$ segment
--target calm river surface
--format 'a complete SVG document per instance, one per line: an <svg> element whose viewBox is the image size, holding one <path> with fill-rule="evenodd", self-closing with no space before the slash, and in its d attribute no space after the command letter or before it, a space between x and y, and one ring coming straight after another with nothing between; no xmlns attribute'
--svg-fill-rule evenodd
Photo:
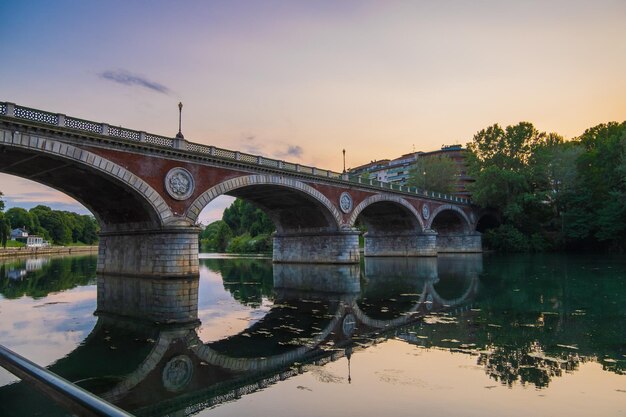
<svg viewBox="0 0 626 417"><path fill-rule="evenodd" d="M202 254L199 283L189 282L172 293L198 294L197 320L184 324L159 324L141 318L144 311L156 308L139 303L124 307L135 317L102 310L117 303L104 299L143 288L145 281L127 279L123 289L98 295L95 256L10 260L0 264L0 343L137 415L264 416L404 416L427 415L458 416L626 416L626 261L622 258L551 255L522 256L482 255L411 259L367 259L359 266L272 265L270 259L222 257ZM0 416L65 415L63 410L0 367Z"/></svg>

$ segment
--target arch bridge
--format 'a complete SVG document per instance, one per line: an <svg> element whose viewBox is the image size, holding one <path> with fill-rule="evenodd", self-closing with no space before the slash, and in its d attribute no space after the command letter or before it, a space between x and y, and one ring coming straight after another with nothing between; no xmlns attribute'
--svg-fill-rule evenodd
<svg viewBox="0 0 626 417"><path fill-rule="evenodd" d="M100 223L98 272L107 274L178 276L198 274L198 217L203 208L221 194L249 200L268 214L277 228L273 238L273 261L280 263L355 263L359 261L358 224L366 225L365 256L433 256L445 252L481 252L481 236L476 230L479 212L466 199L409 187L350 177L345 174L186 141L181 135L171 138L21 106L7 102L0 102L0 172L26 178L56 189L74 198L90 210Z"/></svg>

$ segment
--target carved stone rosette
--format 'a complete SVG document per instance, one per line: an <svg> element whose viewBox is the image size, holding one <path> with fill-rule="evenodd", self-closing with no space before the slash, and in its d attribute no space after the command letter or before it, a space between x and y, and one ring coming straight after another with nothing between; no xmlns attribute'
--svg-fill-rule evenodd
<svg viewBox="0 0 626 417"><path fill-rule="evenodd" d="M343 212L347 214L352 210L353 206L353 202L352 198L349 193L345 192L343 192L340 196L339 200L339 204L340 208Z"/></svg>
<svg viewBox="0 0 626 417"><path fill-rule="evenodd" d="M170 170L165 177L165 187L168 194L173 198L177 200L186 200L192 195L195 185L192 174L184 168L177 167Z"/></svg>

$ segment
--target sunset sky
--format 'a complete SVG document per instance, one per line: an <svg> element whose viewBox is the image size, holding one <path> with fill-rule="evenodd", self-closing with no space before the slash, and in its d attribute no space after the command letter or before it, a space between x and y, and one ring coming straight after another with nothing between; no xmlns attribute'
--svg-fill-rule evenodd
<svg viewBox="0 0 626 417"><path fill-rule="evenodd" d="M345 148L348 167L417 150L435 150L444 144L467 143L477 131L496 122L505 125L527 120L543 131L553 131L571 139L597 123L626 120L626 1L472 1L252 1L25 1L0 1L0 100L172 137L177 131L177 102L183 101L183 132L188 140L338 170L342 169L341 150ZM81 207L67 196L25 180L0 174L0 188L9 207L47 204L57 208L77 210ZM222 208L217 204L203 218L211 221Z"/></svg>

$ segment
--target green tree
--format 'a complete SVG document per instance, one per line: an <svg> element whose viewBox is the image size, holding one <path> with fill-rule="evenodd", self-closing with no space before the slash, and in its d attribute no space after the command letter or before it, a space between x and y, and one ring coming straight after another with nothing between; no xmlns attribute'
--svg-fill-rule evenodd
<svg viewBox="0 0 626 417"><path fill-rule="evenodd" d="M416 187L422 189L449 194L454 193L457 177L459 174L457 164L450 158L446 156L426 157L422 157L418 156L415 163L410 169L407 185Z"/></svg>
<svg viewBox="0 0 626 417"><path fill-rule="evenodd" d="M273 222L269 218L266 214L251 203L241 199L237 199L224 211L222 220L229 226L235 236L242 235L248 233L253 237L259 234L263 234L272 233L275 229Z"/></svg>
<svg viewBox="0 0 626 417"><path fill-rule="evenodd" d="M208 225L200 234L201 243L204 245L206 250L220 252L225 252L229 242L233 235L233 234L229 226L222 220L218 220Z"/></svg>
<svg viewBox="0 0 626 417"><path fill-rule="evenodd" d="M44 231L43 236L51 239L56 244L65 245L72 242L72 233L67 220L63 212L53 210L47 206L39 205L29 210L32 214L36 215L41 226Z"/></svg>
<svg viewBox="0 0 626 417"><path fill-rule="evenodd" d="M613 122L605 124L600 124L585 131L576 141L584 150L577 160L577 181L574 189L565 203L563 219L565 235L568 239L587 243L604 242L608 245L624 248L624 240L626 236L626 122L620 123Z"/></svg>
<svg viewBox="0 0 626 417"><path fill-rule="evenodd" d="M5 214L0 211L0 243L4 249L5 247L6 249L7 244L11 231L11 225L9 221L6 217Z"/></svg>
<svg viewBox="0 0 626 417"><path fill-rule="evenodd" d="M481 206L499 209L502 213L506 226L486 236L489 241L490 237L501 246L512 250L541 249L545 247L543 240L546 223L554 223L554 209L551 202L554 198L554 181L558 181L555 176L549 177L549 168L553 155L563 142L559 135L540 132L529 122L521 122L516 125L503 128L496 124L478 132L467 146L469 152L467 156L469 174L476 179L469 187L473 201ZM528 241L520 245L520 236L526 236Z"/></svg>
<svg viewBox="0 0 626 417"><path fill-rule="evenodd" d="M244 200L236 199L223 213L222 220L211 223L200 233L201 245L204 250L223 252L244 253L254 253L271 251L271 235L275 229L274 224L267 215L253 204Z"/></svg>
<svg viewBox="0 0 626 417"><path fill-rule="evenodd" d="M89 244L93 244L98 241L99 225L94 217L90 215L82 215L80 217L82 225L82 234L79 239L82 242Z"/></svg>
<svg viewBox="0 0 626 417"><path fill-rule="evenodd" d="M8 220L3 212L5 204L2 198L3 194L4 193L0 192L0 243L4 249L6 248L7 242L10 235L11 229L11 225L9 220Z"/></svg>
<svg viewBox="0 0 626 417"><path fill-rule="evenodd" d="M18 228L25 227L29 233L33 233L35 228L34 227L33 217L26 209L18 207L13 207L8 209L5 214L13 228Z"/></svg>

